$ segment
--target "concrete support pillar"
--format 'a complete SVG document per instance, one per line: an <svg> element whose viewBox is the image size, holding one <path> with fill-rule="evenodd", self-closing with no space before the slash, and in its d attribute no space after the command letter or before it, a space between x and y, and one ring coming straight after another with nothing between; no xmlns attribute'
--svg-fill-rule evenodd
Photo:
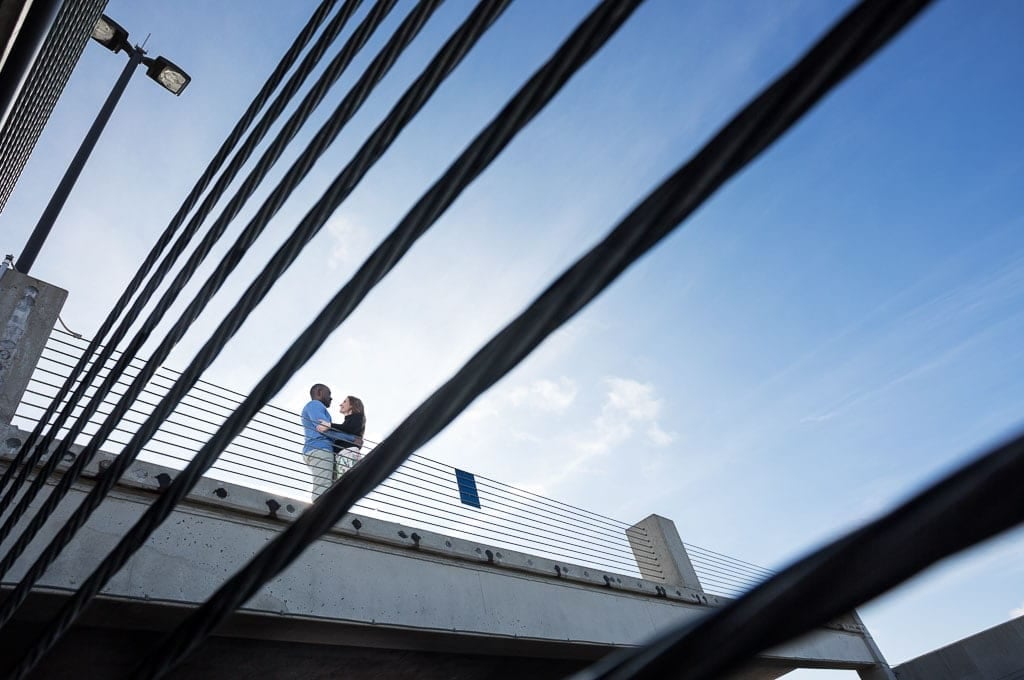
<svg viewBox="0 0 1024 680"><path fill-rule="evenodd" d="M626 530L627 536L642 576L646 579L685 587L699 592L703 591L684 545L672 520L653 514Z"/></svg>
<svg viewBox="0 0 1024 680"><path fill-rule="evenodd" d="M865 641L878 663L874 666L870 668L857 671L861 680L897 680L897 676L886 660L884 656L857 612L853 611L852 616L855 623L860 626Z"/></svg>
<svg viewBox="0 0 1024 680"><path fill-rule="evenodd" d="M0 427L10 424L48 338L67 297L66 291L14 270L5 270L0 278Z"/></svg>

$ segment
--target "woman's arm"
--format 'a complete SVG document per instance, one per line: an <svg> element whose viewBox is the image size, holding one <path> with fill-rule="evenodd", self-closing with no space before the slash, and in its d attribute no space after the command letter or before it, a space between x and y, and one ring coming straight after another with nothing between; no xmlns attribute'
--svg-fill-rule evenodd
<svg viewBox="0 0 1024 680"><path fill-rule="evenodd" d="M336 431L358 436L363 433L365 420L363 414L355 413L351 413L345 417L344 421L340 424L332 424L331 429Z"/></svg>

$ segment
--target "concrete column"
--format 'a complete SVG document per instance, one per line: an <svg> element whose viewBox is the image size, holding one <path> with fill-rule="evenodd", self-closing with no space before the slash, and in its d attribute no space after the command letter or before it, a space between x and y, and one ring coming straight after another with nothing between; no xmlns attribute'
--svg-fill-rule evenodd
<svg viewBox="0 0 1024 680"><path fill-rule="evenodd" d="M0 424L9 426L67 296L66 291L14 270L6 270L0 278Z"/></svg>
<svg viewBox="0 0 1024 680"><path fill-rule="evenodd" d="M700 592L704 592L683 543L672 520L653 514L629 528L626 533L642 576L646 579L684 587Z"/></svg>
<svg viewBox="0 0 1024 680"><path fill-rule="evenodd" d="M884 656L857 612L853 610L852 617L855 623L860 626L866 643L872 654L878 662L876 666L858 671L858 674L861 680L897 680L897 676L886 660Z"/></svg>

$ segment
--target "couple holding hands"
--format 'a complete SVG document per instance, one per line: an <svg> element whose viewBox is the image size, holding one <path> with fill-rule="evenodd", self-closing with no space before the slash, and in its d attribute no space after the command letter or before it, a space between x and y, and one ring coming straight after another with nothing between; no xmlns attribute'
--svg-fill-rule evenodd
<svg viewBox="0 0 1024 680"><path fill-rule="evenodd" d="M359 398L349 395L342 402L339 409L345 420L339 424L333 424L328 409L332 401L331 390L325 385L318 383L310 388L311 401L303 408L301 417L305 435L303 459L311 471L313 482L312 496L314 501L361 458L359 451L362 446L366 422L364 406Z"/></svg>

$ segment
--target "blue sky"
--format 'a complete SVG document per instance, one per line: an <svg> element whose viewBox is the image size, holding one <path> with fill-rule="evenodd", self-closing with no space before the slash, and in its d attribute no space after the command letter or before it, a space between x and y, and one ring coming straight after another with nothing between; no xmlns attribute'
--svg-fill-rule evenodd
<svg viewBox="0 0 1024 680"><path fill-rule="evenodd" d="M655 512L674 519L685 541L776 568L887 508L1022 426L1024 409L1024 250L1022 94L1024 6L1008 0L980 4L945 0L934 7L711 200L690 220L422 451L434 458L629 522ZM744 102L806 48L849 3L687 2L650 0L463 196L274 402L298 408L317 379L366 400L371 438L381 439L493 333L701 144ZM152 31L147 50L178 62L195 80L177 101L139 75L132 83L32 273L71 290L63 320L90 336L231 126L297 31L314 3L280 3L252 12L248 3L111 1L106 11L140 40ZM209 380L247 390L454 157L592 6L592 2L519 0L503 16L288 272L207 376ZM861 610L889 662L897 663L1007 619L1024 607L1024 533L1017 531L943 564ZM470 8L469 2L448 1L290 202L169 363L182 368L263 262ZM20 248L124 61L90 44L0 221L4 253ZM382 43L377 35L349 72L358 74ZM791 677L853 677L852 673L802 672ZM405 2L384 25L391 30L412 5ZM327 99L333 105L353 79L349 74Z"/></svg>

